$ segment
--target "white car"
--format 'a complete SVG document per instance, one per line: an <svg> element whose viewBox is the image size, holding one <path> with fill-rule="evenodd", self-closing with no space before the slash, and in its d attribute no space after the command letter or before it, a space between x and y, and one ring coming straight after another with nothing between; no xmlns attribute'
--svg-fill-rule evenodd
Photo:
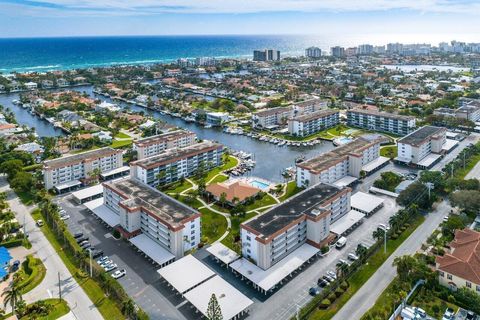
<svg viewBox="0 0 480 320"><path fill-rule="evenodd" d="M70 215L63 215L61 216L60 217L61 220L66 220L70 218Z"/></svg>
<svg viewBox="0 0 480 320"><path fill-rule="evenodd" d="M107 272L109 272L117 268L117 265L113 263L114 264L110 264L104 267L104 270Z"/></svg>
<svg viewBox="0 0 480 320"><path fill-rule="evenodd" d="M354 261L358 260L359 258L358 256L353 253L349 253L348 255L348 259Z"/></svg>
<svg viewBox="0 0 480 320"><path fill-rule="evenodd" d="M105 256L103 257L98 260L97 259L97 264L99 264L99 265L107 261L108 259L109 261L109 257L107 256Z"/></svg>
<svg viewBox="0 0 480 320"><path fill-rule="evenodd" d="M111 260L106 260L100 263L101 268L102 267L104 267L108 265L113 264L113 261Z"/></svg>
<svg viewBox="0 0 480 320"><path fill-rule="evenodd" d="M386 231L390 230L390 227L384 224L380 224L379 223L378 228L383 230Z"/></svg>
<svg viewBox="0 0 480 320"><path fill-rule="evenodd" d="M335 280L337 279L337 277L336 273L330 270L330 271L327 272L328 277L329 276Z"/></svg>
<svg viewBox="0 0 480 320"><path fill-rule="evenodd" d="M118 270L111 274L113 275L111 275L114 279L118 279L126 275L126 270L124 269L120 270Z"/></svg>

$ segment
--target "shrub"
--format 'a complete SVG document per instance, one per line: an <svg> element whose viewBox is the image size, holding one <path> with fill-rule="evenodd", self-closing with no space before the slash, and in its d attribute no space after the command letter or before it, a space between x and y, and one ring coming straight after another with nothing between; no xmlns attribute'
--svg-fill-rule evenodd
<svg viewBox="0 0 480 320"><path fill-rule="evenodd" d="M322 300L319 306L320 308L324 309L328 308L331 304L331 301L329 299L325 299L323 300Z"/></svg>
<svg viewBox="0 0 480 320"><path fill-rule="evenodd" d="M436 314L440 312L440 306L439 306L436 304L435 303L432 307L432 311Z"/></svg>
<svg viewBox="0 0 480 320"><path fill-rule="evenodd" d="M340 284L340 288L344 289L342 290L347 290L349 286L349 284L345 281L344 281Z"/></svg>
<svg viewBox="0 0 480 320"><path fill-rule="evenodd" d="M329 300L332 302L335 301L336 297L337 297L334 292L333 292L329 294L327 298Z"/></svg>
<svg viewBox="0 0 480 320"><path fill-rule="evenodd" d="M112 233L112 236L117 239L120 239L121 235L119 230L115 229L114 229Z"/></svg>
<svg viewBox="0 0 480 320"><path fill-rule="evenodd" d="M345 291L341 288L340 287L335 290L335 295L338 297L340 297Z"/></svg>
<svg viewBox="0 0 480 320"><path fill-rule="evenodd" d="M321 247L321 253L324 254L328 252L329 252L330 248L328 246L325 246Z"/></svg>

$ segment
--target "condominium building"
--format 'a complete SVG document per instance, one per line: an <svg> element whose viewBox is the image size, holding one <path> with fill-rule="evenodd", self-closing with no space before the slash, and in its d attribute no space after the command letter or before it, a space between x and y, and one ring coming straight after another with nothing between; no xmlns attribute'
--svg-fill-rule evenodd
<svg viewBox="0 0 480 320"><path fill-rule="evenodd" d="M300 136L300 137L307 136L334 126L339 123L339 112L334 110L321 110L293 117L288 120L288 130L291 135Z"/></svg>
<svg viewBox="0 0 480 320"><path fill-rule="evenodd" d="M104 204L119 217L120 230L125 238L130 238L142 233L172 254L177 258L183 257L186 252L197 247L201 238L200 213L163 193L132 178L127 178L103 184L104 190Z"/></svg>
<svg viewBox="0 0 480 320"><path fill-rule="evenodd" d="M328 100L316 99L312 99L304 101L292 103L290 106L292 110L292 115L295 116L314 112L320 110L328 108L329 102Z"/></svg>
<svg viewBox="0 0 480 320"><path fill-rule="evenodd" d="M135 161L130 163L131 171L131 176L135 179L152 186L162 185L177 181L184 177L188 177L194 175L199 170L207 170L222 164L223 145L209 141L204 141L182 148L176 148L168 149L158 155Z"/></svg>
<svg viewBox="0 0 480 320"><path fill-rule="evenodd" d="M344 57L345 55L345 49L344 47L336 46L331 48L331 55L334 57Z"/></svg>
<svg viewBox="0 0 480 320"><path fill-rule="evenodd" d="M351 188L341 188L331 185L321 183L305 190L295 196L265 212L241 224L240 229L243 257L254 263L260 268L265 270L271 267L304 244L307 243L315 247L320 248L326 244L330 231L330 224L346 214L350 211L350 202Z"/></svg>
<svg viewBox="0 0 480 320"><path fill-rule="evenodd" d="M305 56L309 58L320 58L322 53L320 48L316 47L310 47L305 50Z"/></svg>
<svg viewBox="0 0 480 320"><path fill-rule="evenodd" d="M94 150L51 160L44 161L43 173L44 177L44 184L46 189L56 188L60 192L80 185L97 171L100 173L105 173L122 167L123 163L122 150L115 149L108 147Z"/></svg>
<svg viewBox="0 0 480 320"><path fill-rule="evenodd" d="M444 128L432 126L425 126L420 128L408 135L397 141L398 151L398 156L394 159L398 162L415 165L422 168L429 168L440 159L447 141L446 136L446 129Z"/></svg>
<svg viewBox="0 0 480 320"><path fill-rule="evenodd" d="M182 148L194 144L196 140L196 134L192 132L183 130L177 130L141 139L134 141L133 145L133 149L137 151L137 159L142 159L153 156L157 155L168 149L175 148Z"/></svg>
<svg viewBox="0 0 480 320"><path fill-rule="evenodd" d="M366 175L376 170L387 163L389 159L380 156L380 140L368 140L364 138L357 138L356 140L313 158L307 160L296 165L296 178L297 186L302 187L306 187L320 183L319 182L332 184L347 185L353 182L359 178L364 174Z"/></svg>
<svg viewBox="0 0 480 320"><path fill-rule="evenodd" d="M279 61L280 59L280 51L272 49L266 49L264 50L254 50L253 53L253 60L256 61Z"/></svg>
<svg viewBox="0 0 480 320"><path fill-rule="evenodd" d="M277 108L273 108L257 112L252 115L252 126L258 128L274 128L281 124L286 123L288 118L291 116L291 107L279 107Z"/></svg>
<svg viewBox="0 0 480 320"><path fill-rule="evenodd" d="M459 108L455 109L447 108L438 108L433 111L433 114L446 117L454 117L469 120L473 122L476 122L480 120L480 100L477 99L461 98L459 100Z"/></svg>
<svg viewBox="0 0 480 320"><path fill-rule="evenodd" d="M347 121L348 125L369 130L385 132L403 136L415 131L416 121L414 117L394 114L386 112L382 112L370 110L357 109L347 110Z"/></svg>

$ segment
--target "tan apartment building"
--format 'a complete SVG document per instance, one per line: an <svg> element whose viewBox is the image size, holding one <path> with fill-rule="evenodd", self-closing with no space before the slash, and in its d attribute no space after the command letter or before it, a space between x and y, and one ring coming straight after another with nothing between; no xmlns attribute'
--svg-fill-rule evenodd
<svg viewBox="0 0 480 320"><path fill-rule="evenodd" d="M157 135L136 140L133 144L133 149L137 151L137 159L142 159L160 154L162 152L165 150L175 148L181 148L192 145L196 142L196 134L192 132L184 130L177 130Z"/></svg>
<svg viewBox="0 0 480 320"><path fill-rule="evenodd" d="M302 137L310 135L327 129L337 125L340 119L338 111L329 109L324 109L326 110L321 110L296 116L288 119L288 128L289 134L296 136Z"/></svg>

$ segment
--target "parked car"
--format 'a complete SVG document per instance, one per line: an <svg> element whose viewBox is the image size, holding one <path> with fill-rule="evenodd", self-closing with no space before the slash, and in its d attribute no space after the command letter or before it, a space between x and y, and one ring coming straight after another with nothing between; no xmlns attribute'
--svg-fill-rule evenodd
<svg viewBox="0 0 480 320"><path fill-rule="evenodd" d="M378 226L378 230L379 229L386 231L389 231L390 229L390 227L384 224L379 224Z"/></svg>
<svg viewBox="0 0 480 320"><path fill-rule="evenodd" d="M334 281L334 279L327 275L325 275L324 274L323 279L329 282L330 283Z"/></svg>
<svg viewBox="0 0 480 320"><path fill-rule="evenodd" d="M337 277L336 273L330 270L331 271L327 271L327 275L333 279L336 280L337 278Z"/></svg>
<svg viewBox="0 0 480 320"><path fill-rule="evenodd" d="M36 221L36 225L39 227L42 227L44 224L43 220L40 219Z"/></svg>
<svg viewBox="0 0 480 320"><path fill-rule="evenodd" d="M61 218L59 219L64 220L68 220L70 217L70 215L64 215L59 217Z"/></svg>
<svg viewBox="0 0 480 320"><path fill-rule="evenodd" d="M320 293L319 289L315 287L311 287L309 290L309 294L313 296L315 296L319 294Z"/></svg>
<svg viewBox="0 0 480 320"><path fill-rule="evenodd" d="M99 265L108 260L109 260L109 257L107 256L103 256L103 257L99 259L96 261Z"/></svg>
<svg viewBox="0 0 480 320"><path fill-rule="evenodd" d="M117 268L117 265L113 263L113 264L108 265L104 267L104 269L107 273L108 272L112 271Z"/></svg>
<svg viewBox="0 0 480 320"><path fill-rule="evenodd" d="M447 216L446 216L443 218L443 222L447 222L449 218L448 214Z"/></svg>
<svg viewBox="0 0 480 320"><path fill-rule="evenodd" d="M73 236L76 240L77 239L83 236L83 233L82 232L78 232L78 233L73 234Z"/></svg>
<svg viewBox="0 0 480 320"><path fill-rule="evenodd" d="M427 314L426 314L425 310L422 309L418 307L415 307L414 309L416 314L421 316L422 318L426 318Z"/></svg>
<svg viewBox="0 0 480 320"><path fill-rule="evenodd" d="M323 279L318 279L317 283L318 285L319 286L323 288L324 287L328 285L330 283L327 280Z"/></svg>
<svg viewBox="0 0 480 320"><path fill-rule="evenodd" d="M20 265L20 261L19 260L15 260L12 264L11 269L12 272L14 272L18 270Z"/></svg>
<svg viewBox="0 0 480 320"><path fill-rule="evenodd" d="M103 255L104 251L103 253L103 250L94 250L92 253L92 258L94 258L94 259L99 257Z"/></svg>
<svg viewBox="0 0 480 320"><path fill-rule="evenodd" d="M124 269L120 270L118 270L113 273L112 272L112 276L114 279L118 279L126 275L126 270Z"/></svg>
<svg viewBox="0 0 480 320"><path fill-rule="evenodd" d="M89 239L89 237L83 236L81 237L76 239L77 243L79 243L79 244Z"/></svg>
<svg viewBox="0 0 480 320"><path fill-rule="evenodd" d="M352 253L349 253L348 255L348 259L354 261L358 260L359 258L356 254Z"/></svg>
<svg viewBox="0 0 480 320"><path fill-rule="evenodd" d="M107 260L106 260L100 263L100 266L103 267L107 266L108 265L113 264L113 261L109 259Z"/></svg>
<svg viewBox="0 0 480 320"><path fill-rule="evenodd" d="M450 308L447 308L444 313L442 319L443 320L452 320L454 317L454 310Z"/></svg>
<svg viewBox="0 0 480 320"><path fill-rule="evenodd" d="M335 245L337 249L341 249L342 248L346 245L347 240L348 239L347 238L343 237L343 236L339 238Z"/></svg>
<svg viewBox="0 0 480 320"><path fill-rule="evenodd" d="M86 242L85 242L81 245L80 246L81 248L86 249L92 246L91 245L88 241Z"/></svg>

